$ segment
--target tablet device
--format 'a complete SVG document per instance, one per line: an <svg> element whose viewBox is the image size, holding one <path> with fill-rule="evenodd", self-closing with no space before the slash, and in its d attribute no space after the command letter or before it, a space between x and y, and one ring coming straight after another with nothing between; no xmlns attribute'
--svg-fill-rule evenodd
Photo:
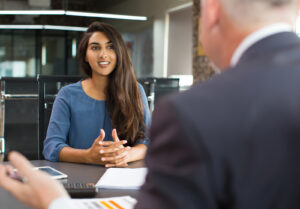
<svg viewBox="0 0 300 209"><path fill-rule="evenodd" d="M49 166L45 166L41 167L36 167L35 169L45 172L50 175L53 179L62 179L67 178L67 175Z"/></svg>

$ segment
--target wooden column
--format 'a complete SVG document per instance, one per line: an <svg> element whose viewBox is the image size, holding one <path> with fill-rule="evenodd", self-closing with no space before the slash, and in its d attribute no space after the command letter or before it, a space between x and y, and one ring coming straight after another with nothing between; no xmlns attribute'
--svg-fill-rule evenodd
<svg viewBox="0 0 300 209"><path fill-rule="evenodd" d="M201 15L200 6L200 1L202 0L193 0L194 5L193 6L193 70L194 84L197 82L202 82L210 78L215 73L213 69L210 64L210 62L203 52L201 45L201 43L199 43L199 19Z"/></svg>

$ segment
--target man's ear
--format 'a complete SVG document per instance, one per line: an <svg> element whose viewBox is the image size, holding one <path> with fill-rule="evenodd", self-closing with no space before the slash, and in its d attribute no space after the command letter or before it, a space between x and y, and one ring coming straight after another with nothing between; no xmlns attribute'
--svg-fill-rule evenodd
<svg viewBox="0 0 300 209"><path fill-rule="evenodd" d="M205 4L207 11L207 19L209 22L208 24L210 28L212 28L219 24L220 18L220 5L221 7L219 0L206 0Z"/></svg>

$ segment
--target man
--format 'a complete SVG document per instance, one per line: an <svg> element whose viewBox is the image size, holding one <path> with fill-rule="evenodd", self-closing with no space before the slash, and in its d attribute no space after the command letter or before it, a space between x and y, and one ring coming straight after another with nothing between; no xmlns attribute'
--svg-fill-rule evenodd
<svg viewBox="0 0 300 209"><path fill-rule="evenodd" d="M297 0L201 0L202 13L201 36L204 49L214 63L223 73L202 84L195 85L191 90L166 98L155 107L150 137L151 141L146 159L149 172L145 184L142 188L138 200L137 209L155 208L160 209L166 208L207 209L228 208L251 209L287 209L300 208L300 63L300 39L292 31L292 23L297 12Z"/></svg>
<svg viewBox="0 0 300 209"><path fill-rule="evenodd" d="M223 208L241 208L245 209L278 208L291 209L300 207L300 186L300 168L298 161L300 154L300 40L291 30L291 24L295 18L297 7L297 0L202 0L202 13L201 36L206 53L224 73L181 94L166 98L157 105L153 117L153 124L151 130L151 141L146 160L149 171L146 182L141 191L136 208L174 208L204 208L208 209ZM41 173L35 173L36 179L30 178L27 183L11 186L6 183L5 167L0 166L0 184L24 202L37 208L47 207L51 204L67 204L69 200L59 186L41 185L54 193L47 200L34 189L32 196L44 201L35 204L23 198L16 190L26 186L34 188L34 182L42 178ZM22 156L14 154L9 157L16 167L24 166L16 163ZM30 177L30 165L19 170L26 176Z"/></svg>

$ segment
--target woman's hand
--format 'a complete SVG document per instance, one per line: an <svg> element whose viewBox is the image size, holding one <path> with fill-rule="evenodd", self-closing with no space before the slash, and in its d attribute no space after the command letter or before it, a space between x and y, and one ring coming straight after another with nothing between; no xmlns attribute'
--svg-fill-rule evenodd
<svg viewBox="0 0 300 209"><path fill-rule="evenodd" d="M89 149L87 149L86 161L87 163L98 164L104 165L104 163L105 162L101 161L101 157L100 150L102 146L100 145L103 140L105 137L105 133L103 129L100 130L100 135L97 137L92 145Z"/></svg>
<svg viewBox="0 0 300 209"><path fill-rule="evenodd" d="M105 163L105 167L127 167L128 157L129 151L131 147L124 147L123 144L125 143L119 143L123 141L126 142L128 141L122 140L120 141L115 128L114 130L113 128L112 134L113 142L111 141L104 142L102 141L101 143L103 146L100 151L102 155L101 161Z"/></svg>
<svg viewBox="0 0 300 209"><path fill-rule="evenodd" d="M108 162L103 160L103 158L119 155L123 152L121 150L120 152L120 147L124 147L122 146L128 142L125 140L120 141L120 140L112 142L113 141L108 141L104 142L103 140L105 137L105 133L103 129L102 130L101 128L99 137L96 138L92 146L88 149L87 148L86 162L88 163L105 165Z"/></svg>
<svg viewBox="0 0 300 209"><path fill-rule="evenodd" d="M62 148L59 154L59 159L60 161L80 163L84 163L105 165L107 167L124 167L128 166L127 162L130 162L143 159L146 153L147 147L143 144L138 144L132 147L124 147L123 145L128 142L125 140L119 140L117 133L115 129L112 131L112 135L113 141L103 141L106 133L101 128L99 137L97 137L92 145L89 149L75 149L70 147L66 147Z"/></svg>

